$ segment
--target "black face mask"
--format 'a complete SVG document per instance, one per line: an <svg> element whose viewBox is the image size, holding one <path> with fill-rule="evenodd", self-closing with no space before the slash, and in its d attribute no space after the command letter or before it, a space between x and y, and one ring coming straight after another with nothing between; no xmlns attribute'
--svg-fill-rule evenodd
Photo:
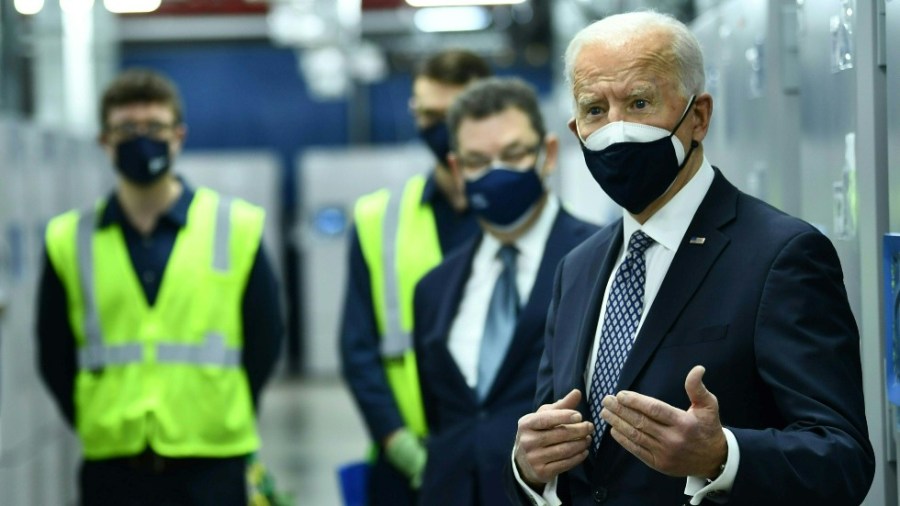
<svg viewBox="0 0 900 506"><path fill-rule="evenodd" d="M120 143L116 147L116 166L119 173L130 182L140 185L148 185L158 180L167 173L171 165L171 159L168 142L158 140L145 136L138 136Z"/></svg>
<svg viewBox="0 0 900 506"><path fill-rule="evenodd" d="M591 134L581 145L586 164L594 179L611 199L632 214L639 214L668 189L699 143L692 140L690 149L680 162L678 158L683 150L679 141L674 135L686 117L694 102L696 96L692 96L683 114L671 132L647 125L622 122L611 123ZM603 146L597 150L591 150L587 146L598 142L590 142L593 137ZM648 141L641 139L660 134L664 136Z"/></svg>
<svg viewBox="0 0 900 506"><path fill-rule="evenodd" d="M428 127L419 130L419 134L432 152L440 164L447 165L447 157L450 151L448 126L444 120L441 120Z"/></svg>

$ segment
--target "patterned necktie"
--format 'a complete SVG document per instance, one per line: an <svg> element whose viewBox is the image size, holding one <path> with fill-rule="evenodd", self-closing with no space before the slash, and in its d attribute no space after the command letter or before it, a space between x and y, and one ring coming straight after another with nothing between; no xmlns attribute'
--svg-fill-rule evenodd
<svg viewBox="0 0 900 506"><path fill-rule="evenodd" d="M513 335L518 317L519 307L519 297L516 285L516 256L518 252L513 245L503 245L497 254L503 264L503 268L497 280L491 297L479 354L476 389L479 400L484 400L500 368Z"/></svg>
<svg viewBox="0 0 900 506"><path fill-rule="evenodd" d="M622 367L631 349L643 311L646 268L644 254L648 247L654 243L653 239L638 229L630 238L626 256L616 272L615 277L610 289L591 385L589 403L596 432L593 439L593 452L598 452L606 423L600 416L602 398L615 392Z"/></svg>

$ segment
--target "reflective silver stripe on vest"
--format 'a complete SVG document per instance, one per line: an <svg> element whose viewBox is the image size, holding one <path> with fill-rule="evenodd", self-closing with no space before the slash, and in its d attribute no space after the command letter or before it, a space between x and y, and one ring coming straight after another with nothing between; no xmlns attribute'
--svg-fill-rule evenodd
<svg viewBox="0 0 900 506"><path fill-rule="evenodd" d="M400 215L404 194L404 188L399 191L392 190L389 195L387 207L382 225L382 271L384 279L385 315L385 334L381 340L380 347L382 358L398 358L411 348L411 334L403 330L401 323L401 315L399 285L396 257Z"/></svg>
<svg viewBox="0 0 900 506"><path fill-rule="evenodd" d="M97 310L93 271L93 236L97 218L97 210L93 208L81 214L78 221L76 235L77 247L76 251L84 310L84 332L86 341L85 346L78 350L78 363L80 369L98 370L109 364L121 365L142 361L142 348L140 344L130 344L111 346L105 346L99 321L99 314Z"/></svg>
<svg viewBox="0 0 900 506"><path fill-rule="evenodd" d="M78 350L78 357L79 365L82 369L97 370L109 365L123 365L142 362L143 358L143 348L141 344L125 344L121 345L99 346L88 345Z"/></svg>
<svg viewBox="0 0 900 506"><path fill-rule="evenodd" d="M216 333L208 333L205 338L205 342L200 345L165 343L157 345L157 363L181 363L199 365L216 365L226 367L235 367L240 364L241 352L240 348L226 348L224 335Z"/></svg>
<svg viewBox="0 0 900 506"><path fill-rule="evenodd" d="M231 207L233 199L223 196L219 196L216 214L213 260L213 269L222 272L226 272L229 270L231 217Z"/></svg>

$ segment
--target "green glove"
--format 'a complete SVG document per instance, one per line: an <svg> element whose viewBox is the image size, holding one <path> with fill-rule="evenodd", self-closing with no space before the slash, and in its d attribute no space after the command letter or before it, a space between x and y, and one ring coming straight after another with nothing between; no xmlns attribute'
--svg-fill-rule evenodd
<svg viewBox="0 0 900 506"><path fill-rule="evenodd" d="M385 456L389 462L409 479L412 487L418 489L421 483L427 457L426 449L417 436L406 429L401 429L397 434L391 437L385 448Z"/></svg>

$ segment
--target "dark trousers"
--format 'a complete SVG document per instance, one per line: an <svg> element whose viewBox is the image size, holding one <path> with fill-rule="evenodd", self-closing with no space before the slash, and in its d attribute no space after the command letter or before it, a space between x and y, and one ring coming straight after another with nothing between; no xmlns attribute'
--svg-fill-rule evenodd
<svg viewBox="0 0 900 506"><path fill-rule="evenodd" d="M132 458L125 458L91 461L83 461L80 476L81 506L246 506L248 501L246 485L246 456L217 459L161 459L149 460L144 456Z"/></svg>
<svg viewBox="0 0 900 506"><path fill-rule="evenodd" d="M379 455L370 472L368 492L368 506L414 506L417 502L417 494L410 487L409 480L398 471L385 459L383 453Z"/></svg>

